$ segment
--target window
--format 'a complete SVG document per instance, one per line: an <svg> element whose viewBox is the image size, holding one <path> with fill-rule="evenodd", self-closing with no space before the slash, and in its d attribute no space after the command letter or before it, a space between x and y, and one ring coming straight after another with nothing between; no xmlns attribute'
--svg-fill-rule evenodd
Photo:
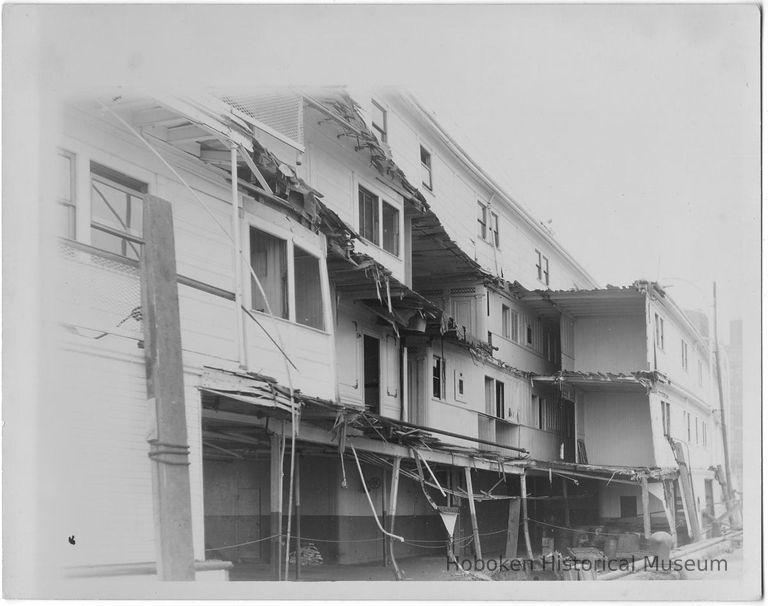
<svg viewBox="0 0 768 606"><path fill-rule="evenodd" d="M505 305L502 305L502 335L507 339L511 338L511 311L509 307Z"/></svg>
<svg viewBox="0 0 768 606"><path fill-rule="evenodd" d="M63 151L58 152L58 179L57 200L60 205L59 208L61 224L58 232L63 236L75 240L76 234L75 167L75 156L71 152Z"/></svg>
<svg viewBox="0 0 768 606"><path fill-rule="evenodd" d="M387 112L381 105L374 100L372 100L372 127L378 134L381 142L387 142Z"/></svg>
<svg viewBox="0 0 768 606"><path fill-rule="evenodd" d="M533 331L532 326L530 322L526 322L526 342L529 346L533 344Z"/></svg>
<svg viewBox="0 0 768 606"><path fill-rule="evenodd" d="M487 221L487 207L483 203L478 201L478 237L486 241L487 235L487 228L488 230Z"/></svg>
<svg viewBox="0 0 768 606"><path fill-rule="evenodd" d="M699 421L698 417L694 417L695 423L695 440L696 444L699 444Z"/></svg>
<svg viewBox="0 0 768 606"><path fill-rule="evenodd" d="M697 360L698 378L698 382L699 386L703 386L703 364L701 360Z"/></svg>
<svg viewBox="0 0 768 606"><path fill-rule="evenodd" d="M670 402L661 401L662 418L662 422L663 434L668 437L671 436L670 409Z"/></svg>
<svg viewBox="0 0 768 606"><path fill-rule="evenodd" d="M620 496L620 514L621 518L636 518L638 514L637 513L637 496Z"/></svg>
<svg viewBox="0 0 768 606"><path fill-rule="evenodd" d="M664 320L659 314L655 314L655 339L656 345L660 350L664 351Z"/></svg>
<svg viewBox="0 0 768 606"><path fill-rule="evenodd" d="M687 432L687 441L690 442L691 440L691 414L686 412Z"/></svg>
<svg viewBox="0 0 768 606"><path fill-rule="evenodd" d="M432 394L435 399L444 399L444 379L445 363L443 358L439 356L433 356L432 381Z"/></svg>
<svg viewBox="0 0 768 606"><path fill-rule="evenodd" d="M702 445L707 448L707 424L703 420L702 425Z"/></svg>
<svg viewBox="0 0 768 606"><path fill-rule="evenodd" d="M512 310L510 312L510 339L516 342L519 342L519 315L516 311Z"/></svg>
<svg viewBox="0 0 768 606"><path fill-rule="evenodd" d="M549 278L549 261L547 257L543 255L540 251L536 250L537 260L536 264L538 280L549 286L550 281Z"/></svg>
<svg viewBox="0 0 768 606"><path fill-rule="evenodd" d="M495 404L496 412L495 416L500 419L504 419L506 417L505 412L504 384L503 382L496 380L495 385Z"/></svg>
<svg viewBox="0 0 768 606"><path fill-rule="evenodd" d="M377 196L360 186L359 189L359 230L362 237L377 245L379 244L379 201Z"/></svg>
<svg viewBox="0 0 768 606"><path fill-rule="evenodd" d="M500 244L499 231L499 218L497 213L491 212L490 215L490 219L491 219L489 228L490 232L490 240L493 245L498 248Z"/></svg>
<svg viewBox="0 0 768 606"><path fill-rule="evenodd" d="M375 245L381 245L383 249L395 256L399 256L400 230L400 210L359 185L359 204L358 208L359 222L359 229L361 236Z"/></svg>
<svg viewBox="0 0 768 606"><path fill-rule="evenodd" d="M422 169L422 184L430 190L432 190L433 185L432 176L432 169L431 154L422 146L420 146L420 154Z"/></svg>
<svg viewBox="0 0 768 606"><path fill-rule="evenodd" d="M454 370L455 388L455 399L463 401L465 387L463 373L459 370Z"/></svg>
<svg viewBox="0 0 768 606"><path fill-rule="evenodd" d="M252 308L257 311L266 312L271 309L272 314L285 319L289 319L288 290L287 244L284 240L252 227L250 233L251 266L259 281L264 291L263 295L256 282L252 278Z"/></svg>
<svg viewBox="0 0 768 606"><path fill-rule="evenodd" d="M295 318L297 323L322 330L324 329L324 325L319 258L312 255L294 244L294 264L295 298L296 305Z"/></svg>
<svg viewBox="0 0 768 606"><path fill-rule="evenodd" d="M251 267L259 282L261 289L254 279L251 280L251 307L256 311L268 313L270 311L276 317L290 320L302 325L321 330L325 330L321 268L319 258L296 244L251 226L250 231L250 257ZM289 279L291 267L293 276L293 295L289 289Z"/></svg>
<svg viewBox="0 0 768 606"><path fill-rule="evenodd" d="M683 340L681 340L681 361L683 370L688 371L688 347L687 343Z"/></svg>
<svg viewBox="0 0 768 606"><path fill-rule="evenodd" d="M94 247L133 259L139 259L142 241L143 196L147 191L147 185L136 180L91 161L91 243Z"/></svg>
<svg viewBox="0 0 768 606"><path fill-rule="evenodd" d="M399 210L386 202L382 202L382 240L384 250L396 256L399 256L400 225L399 220Z"/></svg>
<svg viewBox="0 0 768 606"><path fill-rule="evenodd" d="M493 335L491 331L488 331L487 334L487 341L489 345L493 346Z"/></svg>

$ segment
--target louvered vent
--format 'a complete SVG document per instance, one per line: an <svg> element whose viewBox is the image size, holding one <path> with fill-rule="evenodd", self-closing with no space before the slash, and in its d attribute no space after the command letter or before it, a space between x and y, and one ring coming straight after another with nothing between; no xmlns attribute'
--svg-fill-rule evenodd
<svg viewBox="0 0 768 606"><path fill-rule="evenodd" d="M247 115L259 121L298 143L303 144L302 98L294 94L281 94L273 93L271 94L222 96L221 99Z"/></svg>

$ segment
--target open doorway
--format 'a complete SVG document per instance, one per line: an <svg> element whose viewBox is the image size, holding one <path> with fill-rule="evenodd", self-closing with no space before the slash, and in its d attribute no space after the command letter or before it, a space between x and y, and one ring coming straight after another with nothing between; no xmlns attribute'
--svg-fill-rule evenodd
<svg viewBox="0 0 768 606"><path fill-rule="evenodd" d="M380 373L380 339L364 334L363 352L364 366L363 370L364 390L364 402L366 410L376 414L380 414L380 386L381 382Z"/></svg>

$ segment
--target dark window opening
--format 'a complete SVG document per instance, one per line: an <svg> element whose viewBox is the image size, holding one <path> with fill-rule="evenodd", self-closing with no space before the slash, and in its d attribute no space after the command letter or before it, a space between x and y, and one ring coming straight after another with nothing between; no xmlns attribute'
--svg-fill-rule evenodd
<svg viewBox="0 0 768 606"><path fill-rule="evenodd" d="M381 142L387 142L387 112L381 105L374 100L372 100L372 126L373 128L379 136Z"/></svg>
<svg viewBox="0 0 768 606"><path fill-rule="evenodd" d="M432 190L433 185L432 176L432 171L431 154L422 146L420 146L420 154L422 169L422 184L430 190Z"/></svg>
<svg viewBox="0 0 768 606"><path fill-rule="evenodd" d="M502 419L506 418L505 411L504 384L503 382L497 380L495 383L496 418Z"/></svg>
<svg viewBox="0 0 768 606"><path fill-rule="evenodd" d="M620 514L621 518L637 518L637 496L620 496Z"/></svg>
<svg viewBox="0 0 768 606"><path fill-rule="evenodd" d="M364 381L364 401L366 410L378 414L380 411L380 344L379 339L368 335L364 335L364 367L363 371Z"/></svg>
<svg viewBox="0 0 768 606"><path fill-rule="evenodd" d="M359 189L359 230L362 237L377 245L379 244L379 201L377 196L360 186Z"/></svg>
<svg viewBox="0 0 768 606"><path fill-rule="evenodd" d="M295 314L297 323L319 329L324 329L322 295L319 259L294 244L294 269L295 291Z"/></svg>
<svg viewBox="0 0 768 606"><path fill-rule="evenodd" d="M444 359L438 356L433 356L432 379L432 394L434 398L443 399L444 395Z"/></svg>

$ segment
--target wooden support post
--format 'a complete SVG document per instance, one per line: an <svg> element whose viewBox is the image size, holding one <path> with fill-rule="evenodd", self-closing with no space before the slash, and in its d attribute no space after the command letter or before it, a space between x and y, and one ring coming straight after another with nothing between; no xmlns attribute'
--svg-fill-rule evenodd
<svg viewBox="0 0 768 606"><path fill-rule="evenodd" d="M280 435L273 433L270 437L270 535L272 536L270 561L273 574L273 580L281 581L282 545L282 495L283 473L281 439Z"/></svg>
<svg viewBox="0 0 768 606"><path fill-rule="evenodd" d="M527 490L526 485L526 478L525 469L520 476L521 504L524 530L524 536L526 544L526 550L528 558L532 561L533 555L529 531L528 516Z"/></svg>
<svg viewBox="0 0 768 606"><path fill-rule="evenodd" d="M149 439L152 468L156 552L158 576L162 580L182 581L195 579L189 470L189 450L187 434L181 347L181 335L176 270L172 208L169 202L147 194L143 204L144 245L141 258L142 311L147 379L147 393L154 421Z"/></svg>
<svg viewBox="0 0 768 606"><path fill-rule="evenodd" d="M518 498L509 499L507 537L505 551L505 558L517 558L519 526L521 500Z"/></svg>
<svg viewBox="0 0 768 606"><path fill-rule="evenodd" d="M295 541L296 547L295 551L296 557L296 580L301 580L301 533L300 490L300 469L301 457L299 453L296 454L296 462L294 476L294 491L295 513L295 520L296 524L295 531Z"/></svg>
<svg viewBox="0 0 768 606"><path fill-rule="evenodd" d="M642 494L642 510L644 534L645 539L649 539L651 534L651 522L649 506L649 491L647 478L643 477L641 480Z"/></svg>
<svg viewBox="0 0 768 606"><path fill-rule="evenodd" d="M667 518L671 534L673 538L673 544L676 548L678 543L677 537L676 524L676 508L673 483L675 481L663 480L662 481L664 492L664 506L665 514Z"/></svg>
<svg viewBox="0 0 768 606"><path fill-rule="evenodd" d="M568 494L568 484L569 480L565 477L561 478L562 482L562 486L564 503L564 522L566 527L570 529L570 514Z"/></svg>
<svg viewBox="0 0 768 606"><path fill-rule="evenodd" d="M476 514L471 475L471 469L467 467L465 468L466 490L467 488L469 506L475 547L474 551L476 559L482 559L482 555L479 532Z"/></svg>
<svg viewBox="0 0 768 606"><path fill-rule="evenodd" d="M400 471L401 457L395 456L393 464L393 468L391 481L389 515L389 533L394 534L395 523ZM389 540L389 556L394 569L397 580L402 580L403 574L397 564L394 553L394 540L390 535Z"/></svg>

